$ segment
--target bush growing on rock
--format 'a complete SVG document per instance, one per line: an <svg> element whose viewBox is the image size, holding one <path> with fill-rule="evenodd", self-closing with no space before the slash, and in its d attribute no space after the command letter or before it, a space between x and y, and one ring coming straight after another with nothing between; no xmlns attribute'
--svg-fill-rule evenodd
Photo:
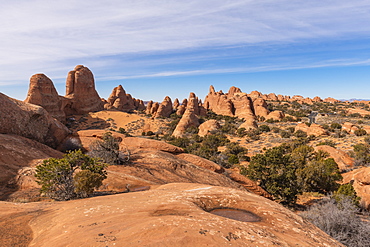
<svg viewBox="0 0 370 247"><path fill-rule="evenodd" d="M121 165L128 161L130 157L128 150L126 150L126 154L125 154L121 151L119 146L120 142L117 138L113 137L111 132L106 132L103 136L101 140L96 141L90 145L90 150L89 155L96 158L100 159L105 163L111 165Z"/></svg>
<svg viewBox="0 0 370 247"><path fill-rule="evenodd" d="M44 160L42 164L36 166L36 173L35 175L37 183L41 185L41 192L52 199L59 200L67 200L87 197L93 193L94 189L99 187L102 185L102 181L106 178L105 164L87 155L83 154L81 150L70 152L61 159L49 158L51 159Z"/></svg>

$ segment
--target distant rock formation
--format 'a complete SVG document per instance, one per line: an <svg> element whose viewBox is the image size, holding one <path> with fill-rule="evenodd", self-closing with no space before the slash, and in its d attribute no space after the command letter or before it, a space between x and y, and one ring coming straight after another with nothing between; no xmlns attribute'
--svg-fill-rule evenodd
<svg viewBox="0 0 370 247"><path fill-rule="evenodd" d="M24 102L33 104L41 106L53 117L62 122L66 122L65 121L66 116L63 110L63 97L59 96L56 90L52 81L46 75L42 74L35 74L30 78L30 82L27 97Z"/></svg>
<svg viewBox="0 0 370 247"><path fill-rule="evenodd" d="M165 98L159 106L157 111L155 115L156 118L160 118L161 117L166 118L170 116L172 114L173 110L172 101L170 97L168 96L165 97Z"/></svg>
<svg viewBox="0 0 370 247"><path fill-rule="evenodd" d="M131 94L126 94L125 90L123 89L122 85L118 85L120 86L114 88L107 101L107 105L106 103L104 107L106 109L114 109L125 112L131 112L135 110L144 110L145 108L143 101L138 99L132 98Z"/></svg>
<svg viewBox="0 0 370 247"><path fill-rule="evenodd" d="M190 93L189 98L186 109L175 129L172 135L176 137L182 137L186 130L188 128L192 126L197 127L199 126L199 109L198 100L194 93Z"/></svg>
<svg viewBox="0 0 370 247"><path fill-rule="evenodd" d="M64 110L66 115L79 114L84 114L90 112L99 111L104 109L103 102L95 89L94 77L91 71L86 67L82 65L77 65L74 70L69 72L67 77L66 84L66 93L65 98L70 99Z"/></svg>
<svg viewBox="0 0 370 247"><path fill-rule="evenodd" d="M69 133L69 130L60 122L51 116L43 107L27 103L13 99L1 93L0 94L0 117L0 134L13 134L25 137L47 145L55 149L66 137Z"/></svg>

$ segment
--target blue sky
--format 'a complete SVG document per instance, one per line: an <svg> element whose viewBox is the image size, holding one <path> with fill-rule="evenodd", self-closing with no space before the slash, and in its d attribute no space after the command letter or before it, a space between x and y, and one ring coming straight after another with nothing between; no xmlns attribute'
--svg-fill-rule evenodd
<svg viewBox="0 0 370 247"><path fill-rule="evenodd" d="M30 75L42 72L52 79L60 95L64 95L66 74L80 63L89 67L95 75L96 87L101 97L107 98L114 87L120 84L137 99L161 101L166 96L182 99L188 97L189 92L195 92L202 100L212 84L216 90L227 91L230 86L238 86L245 92L256 90L266 93L274 92L278 94L342 98L370 98L370 0L343 1L339 0L304 1L280 0L204 0L188 1L150 0L84 1L10 1L0 0L0 92L21 100L26 97Z"/></svg>

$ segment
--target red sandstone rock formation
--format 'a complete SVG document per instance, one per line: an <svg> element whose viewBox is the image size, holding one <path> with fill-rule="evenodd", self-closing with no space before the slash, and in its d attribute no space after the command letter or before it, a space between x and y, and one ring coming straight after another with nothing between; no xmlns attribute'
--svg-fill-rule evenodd
<svg viewBox="0 0 370 247"><path fill-rule="evenodd" d="M258 98L253 101L253 103L254 111L256 116L264 117L266 120L269 113L269 110L267 108L267 104L265 100L261 98Z"/></svg>
<svg viewBox="0 0 370 247"><path fill-rule="evenodd" d="M349 122L345 122L344 124L343 122L342 129L343 130L349 133L350 134L354 134L355 131L359 129L357 126Z"/></svg>
<svg viewBox="0 0 370 247"><path fill-rule="evenodd" d="M324 98L324 102L332 103L336 103L341 102L339 100L329 97L325 99Z"/></svg>
<svg viewBox="0 0 370 247"><path fill-rule="evenodd" d="M247 131L253 129L257 129L258 127L256 120L252 119L248 119L250 120L247 120L239 126L239 130L241 128L245 128Z"/></svg>
<svg viewBox="0 0 370 247"><path fill-rule="evenodd" d="M176 98L173 103L173 110L176 111L177 111L177 110L180 105L178 98Z"/></svg>
<svg viewBox="0 0 370 247"><path fill-rule="evenodd" d="M316 151L319 150L326 152L330 155L330 158L333 158L338 165L339 169L344 170L349 169L347 168L353 167L354 163L354 159L347 154L347 153L343 151L327 145L319 145L321 146L316 146L315 149Z"/></svg>
<svg viewBox="0 0 370 247"><path fill-rule="evenodd" d="M145 107L142 101L134 98L129 94L128 95L120 84L118 87L114 88L112 92L107 101L111 107L108 106L108 108L111 108L119 110L119 111L130 112L134 110L141 110L145 109Z"/></svg>
<svg viewBox="0 0 370 247"><path fill-rule="evenodd" d="M56 148L65 138L69 133L69 130L60 122L51 116L45 109L40 106L19 101L6 96L6 95L0 93L0 134L14 134L38 141L51 147Z"/></svg>
<svg viewBox="0 0 370 247"><path fill-rule="evenodd" d="M274 111L273 111L268 114L266 118L267 119L271 119L279 121L285 117L285 114L281 111L276 111L278 110Z"/></svg>
<svg viewBox="0 0 370 247"><path fill-rule="evenodd" d="M205 104L204 104L207 110L211 110L217 114L222 115L230 116L234 116L233 102L229 99L228 100L228 96L223 93L222 91L216 92L215 91L213 86L210 86L210 90L205 100Z"/></svg>
<svg viewBox="0 0 370 247"><path fill-rule="evenodd" d="M66 98L69 99L69 102L65 108L66 115L77 114L84 114L90 112L99 111L104 109L103 102L95 89L94 77L91 71L86 67L82 65L77 65L74 70L69 72L66 82Z"/></svg>
<svg viewBox="0 0 370 247"><path fill-rule="evenodd" d="M317 124L312 123L310 126L308 126L304 123L300 123L295 127L295 131L300 130L301 130L307 133L307 135L311 135L318 136L328 135L328 132L321 126Z"/></svg>
<svg viewBox="0 0 370 247"><path fill-rule="evenodd" d="M199 119L198 117L192 109L187 108L185 112L177 125L172 135L176 137L182 137L184 134L187 128L194 126L194 127L198 127L199 125Z"/></svg>
<svg viewBox="0 0 370 247"><path fill-rule="evenodd" d="M217 120L212 119L203 123L199 126L199 130L198 135L200 136L204 136L208 134L221 128L221 127Z"/></svg>
<svg viewBox="0 0 370 247"><path fill-rule="evenodd" d="M35 74L30 78L30 82L27 97L24 102L42 106L51 116L55 118L61 122L65 122L66 118L65 114L63 110L63 104L62 106L63 101L61 96L59 96L52 82L46 75L42 74Z"/></svg>
<svg viewBox="0 0 370 247"><path fill-rule="evenodd" d="M165 117L165 118L170 116L171 115L173 111L172 102L171 98L168 96L166 96L162 103L159 106L157 111L156 112L155 117L157 118L161 117Z"/></svg>
<svg viewBox="0 0 370 247"><path fill-rule="evenodd" d="M267 100L274 101L278 101L279 100L277 96L275 95L277 94L271 93L267 95Z"/></svg>
<svg viewBox="0 0 370 247"><path fill-rule="evenodd" d="M352 182L355 190L357 194L357 196L361 197L361 201L360 203L362 207L368 210L370 210L370 167L364 167L366 168L361 168L342 174L343 178L343 183L348 183Z"/></svg>
<svg viewBox="0 0 370 247"><path fill-rule="evenodd" d="M176 114L180 116L183 115L186 109L188 103L187 99L184 99L182 102L182 104L178 106L178 108L176 112Z"/></svg>

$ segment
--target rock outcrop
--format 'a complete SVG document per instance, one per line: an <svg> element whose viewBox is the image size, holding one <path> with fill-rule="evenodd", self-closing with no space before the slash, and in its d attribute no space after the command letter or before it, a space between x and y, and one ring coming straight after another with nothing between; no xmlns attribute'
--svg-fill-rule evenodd
<svg viewBox="0 0 370 247"><path fill-rule="evenodd" d="M370 210L370 167L365 167L363 168L355 169L355 170L342 174L343 178L343 183L352 183L355 190L357 194L357 196L361 197L361 201L360 203L362 207L368 210Z"/></svg>
<svg viewBox="0 0 370 247"><path fill-rule="evenodd" d="M40 160L52 157L55 158L62 158L62 153L38 142L16 135L0 134L0 199L3 200L11 198L11 193L31 188L35 188L37 185L33 176L33 170L31 169Z"/></svg>
<svg viewBox="0 0 370 247"><path fill-rule="evenodd" d="M308 126L304 123L300 123L296 125L295 130L295 131L300 130L301 130L307 133L307 135L322 136L328 135L328 132L321 126L317 124L312 123L310 126Z"/></svg>
<svg viewBox="0 0 370 247"><path fill-rule="evenodd" d="M272 119L278 121L279 121L285 117L285 115L282 111L278 111L276 110L271 112L267 115L266 119Z"/></svg>
<svg viewBox="0 0 370 247"><path fill-rule="evenodd" d="M173 110L172 101L170 97L168 96L165 97L165 98L159 106L156 112L155 117L158 118L162 117L165 118L169 117L172 114Z"/></svg>
<svg viewBox="0 0 370 247"><path fill-rule="evenodd" d="M23 102L18 100L13 99L5 95L0 93L0 117L0 134L13 134L25 137L47 145L51 147L56 148L65 138L69 134L69 130L60 122L51 116L45 109L40 106Z"/></svg>
<svg viewBox="0 0 370 247"><path fill-rule="evenodd" d="M66 84L66 93L65 98L70 99L64 110L66 115L79 114L84 114L90 112L99 111L104 109L104 104L100 97L95 89L94 77L91 71L86 67L82 65L77 65L74 70L69 72L67 77Z"/></svg>
<svg viewBox="0 0 370 247"><path fill-rule="evenodd" d="M107 101L107 104L103 107L106 109L114 109L125 112L131 112L135 110L144 110L145 108L143 101L138 99L132 98L131 94L126 94L125 90L123 89L122 85L118 85L120 86L114 88Z"/></svg>
<svg viewBox="0 0 370 247"><path fill-rule="evenodd" d="M354 134L355 131L359 129L358 126L355 125L349 122L346 122L342 124L342 130L348 132L350 134Z"/></svg>
<svg viewBox="0 0 370 247"><path fill-rule="evenodd" d="M199 125L199 130L198 135L203 137L204 136L210 133L212 133L212 131L215 131L221 128L221 127L218 121L214 119L211 119Z"/></svg>
<svg viewBox="0 0 370 247"><path fill-rule="evenodd" d="M265 100L261 98L256 98L253 102L254 111L256 116L264 117L266 120L269 113L269 110L267 108L267 104Z"/></svg>
<svg viewBox="0 0 370 247"><path fill-rule="evenodd" d="M30 82L27 97L24 102L41 106L53 117L60 121L64 123L66 116L63 110L63 97L59 96L55 88L53 83L50 78L43 74L35 74L30 78Z"/></svg>
<svg viewBox="0 0 370 247"><path fill-rule="evenodd" d="M32 204L24 204L22 209L11 204L2 202L1 206L4 210L1 214L2 221L12 229L17 229L14 219L20 219L20 225L29 225L30 230L18 236L25 238L30 236L30 246L101 246L162 246L182 247L197 246L294 246L339 247L343 246L316 227L296 214L280 205L269 200L247 192L234 189L200 184L176 183L159 186L147 191L89 198L57 203L53 202L36 205ZM224 216L209 212L218 208L232 208L244 216L243 222L241 217L233 218L228 212L236 212L230 209ZM13 230L12 234L16 237L17 231ZM30 217L20 218L26 214Z"/></svg>
<svg viewBox="0 0 370 247"><path fill-rule="evenodd" d="M340 169L343 171L344 171L354 166L354 159L347 154L347 153L343 151L327 145L319 145L321 146L316 146L315 149L316 151L319 150L326 152L329 154L330 158L333 158L338 165L339 169Z"/></svg>

